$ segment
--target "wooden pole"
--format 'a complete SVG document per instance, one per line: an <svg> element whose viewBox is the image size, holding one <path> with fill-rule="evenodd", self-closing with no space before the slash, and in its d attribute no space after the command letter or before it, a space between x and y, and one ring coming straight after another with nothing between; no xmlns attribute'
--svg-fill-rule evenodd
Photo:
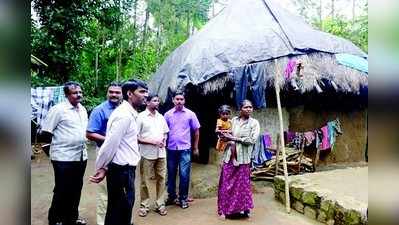
<svg viewBox="0 0 399 225"><path fill-rule="evenodd" d="M287 166L286 157L284 140L282 112L279 92L279 87L277 83L277 79L275 79L275 85L274 83L276 93L276 97L277 101L278 111L280 126L280 144L282 153L283 163L284 172L285 182L285 192L286 202L285 200L286 205L286 209L287 213L290 213L291 210L290 205L289 186L288 177Z"/></svg>
<svg viewBox="0 0 399 225"><path fill-rule="evenodd" d="M279 161L280 159L279 160L280 150L280 134L278 134L277 137L277 148L276 155L275 170L275 176L279 175L278 174Z"/></svg>

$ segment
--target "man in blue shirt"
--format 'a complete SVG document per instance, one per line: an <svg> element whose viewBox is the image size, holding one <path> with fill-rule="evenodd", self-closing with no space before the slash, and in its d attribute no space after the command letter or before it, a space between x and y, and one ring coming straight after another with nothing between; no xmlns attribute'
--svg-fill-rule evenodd
<svg viewBox="0 0 399 225"><path fill-rule="evenodd" d="M102 103L93 109L93 111L91 112L86 133L86 137L90 140L96 142L97 148L97 153L105 139L106 129L108 120L111 114L116 107L121 103L122 97L122 93L121 84L113 82L108 86L107 95L107 100ZM98 184L97 195L97 202L96 213L97 225L103 225L106 212L107 202L107 190L105 182Z"/></svg>

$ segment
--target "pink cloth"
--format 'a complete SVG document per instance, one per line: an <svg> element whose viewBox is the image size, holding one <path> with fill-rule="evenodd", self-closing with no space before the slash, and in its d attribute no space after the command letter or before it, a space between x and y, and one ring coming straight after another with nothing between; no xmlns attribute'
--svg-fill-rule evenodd
<svg viewBox="0 0 399 225"><path fill-rule="evenodd" d="M292 59L291 58L288 62L284 72L284 76L286 80L288 80L293 76L291 76L293 71L294 71L296 64L296 60Z"/></svg>
<svg viewBox="0 0 399 225"><path fill-rule="evenodd" d="M308 146L315 140L315 133L313 131L309 131L304 133L305 141L305 145Z"/></svg>
<svg viewBox="0 0 399 225"><path fill-rule="evenodd" d="M265 132L264 136L263 137L263 143L266 148L270 148L272 145L272 140L270 134L269 134Z"/></svg>
<svg viewBox="0 0 399 225"><path fill-rule="evenodd" d="M328 130L328 126L323 126L321 129L321 130L323 134L322 142L321 145L320 150L326 150L331 148L331 146L329 140Z"/></svg>

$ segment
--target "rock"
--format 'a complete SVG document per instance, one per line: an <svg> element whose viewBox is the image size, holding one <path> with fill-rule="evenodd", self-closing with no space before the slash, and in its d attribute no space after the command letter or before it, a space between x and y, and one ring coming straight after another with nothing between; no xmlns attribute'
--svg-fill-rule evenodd
<svg viewBox="0 0 399 225"><path fill-rule="evenodd" d="M322 200L320 206L320 210L324 212L326 216L326 220L334 219L335 209L335 205L333 201L329 200Z"/></svg>
<svg viewBox="0 0 399 225"><path fill-rule="evenodd" d="M325 223L327 219L327 216L325 212L321 210L320 209L317 217L317 220L323 223Z"/></svg>
<svg viewBox="0 0 399 225"><path fill-rule="evenodd" d="M303 188L292 187L291 185L290 190L290 194L292 197L293 198L297 200L301 200L303 192Z"/></svg>
<svg viewBox="0 0 399 225"><path fill-rule="evenodd" d="M275 176L274 178L274 182L273 186L275 190L277 190L284 191L285 189L285 183L284 178L283 180L281 176Z"/></svg>
<svg viewBox="0 0 399 225"><path fill-rule="evenodd" d="M299 212L302 213L304 213L304 204L303 206L302 202L298 201L295 201L293 205L294 209Z"/></svg>
<svg viewBox="0 0 399 225"><path fill-rule="evenodd" d="M361 224L361 217L360 213L354 210L350 210L346 212L345 213L344 219L345 223L345 224L352 225L356 225Z"/></svg>
<svg viewBox="0 0 399 225"><path fill-rule="evenodd" d="M274 196L277 201L281 201L280 198L280 191L276 190L274 192Z"/></svg>
<svg viewBox="0 0 399 225"><path fill-rule="evenodd" d="M320 197L314 192L303 192L302 197L302 202L305 204L312 206L318 206L320 203Z"/></svg>
<svg viewBox="0 0 399 225"><path fill-rule="evenodd" d="M338 204L335 204L335 216L334 214L335 225L341 225L345 224L345 211L347 210Z"/></svg>
<svg viewBox="0 0 399 225"><path fill-rule="evenodd" d="M329 220L325 223L328 225L334 225L335 223L336 222L332 219Z"/></svg>
<svg viewBox="0 0 399 225"><path fill-rule="evenodd" d="M305 206L304 211L304 215L311 219L316 219L317 213L317 211L309 206Z"/></svg>
<svg viewBox="0 0 399 225"><path fill-rule="evenodd" d="M284 205L286 201L285 195L285 192L281 191L283 192L279 192L279 196L280 200Z"/></svg>

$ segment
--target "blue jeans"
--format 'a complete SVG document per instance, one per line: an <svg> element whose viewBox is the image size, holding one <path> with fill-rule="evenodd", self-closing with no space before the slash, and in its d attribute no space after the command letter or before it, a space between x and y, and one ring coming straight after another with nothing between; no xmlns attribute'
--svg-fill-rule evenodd
<svg viewBox="0 0 399 225"><path fill-rule="evenodd" d="M176 180L177 170L179 170L179 201L187 201L189 186L191 166L191 149L183 150L171 150L167 149L167 184L168 198L173 200L177 198L176 191Z"/></svg>

